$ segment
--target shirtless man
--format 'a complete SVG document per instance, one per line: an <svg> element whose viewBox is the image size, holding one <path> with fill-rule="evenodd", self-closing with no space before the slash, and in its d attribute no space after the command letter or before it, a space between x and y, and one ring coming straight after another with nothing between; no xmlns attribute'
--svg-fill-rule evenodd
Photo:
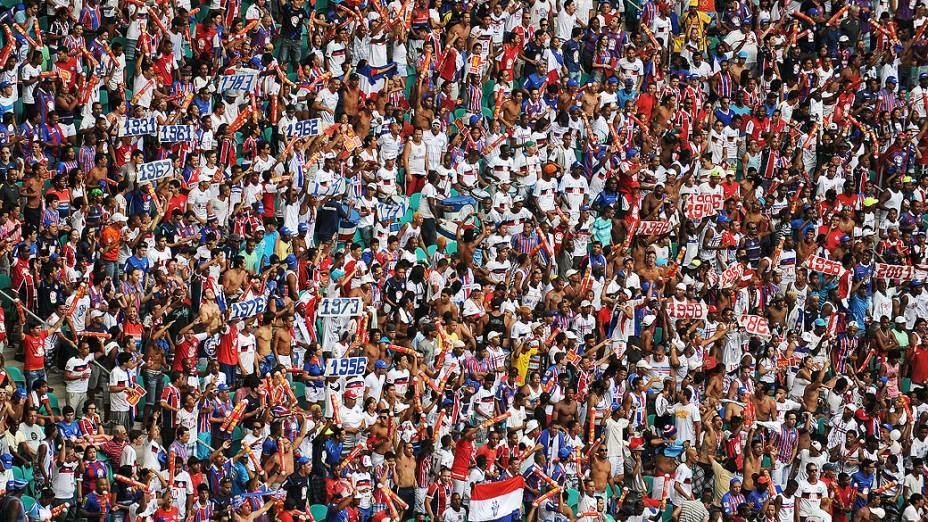
<svg viewBox="0 0 928 522"><path fill-rule="evenodd" d="M231 262L231 267L223 274L222 283L225 295L230 299L238 299L242 290L243 285L248 277L248 273L244 268L244 256L236 255Z"/></svg>
<svg viewBox="0 0 928 522"><path fill-rule="evenodd" d="M747 486L753 488L753 473L762 474L762 462L764 455L764 448L763 443L759 440L754 440L749 432L748 440L752 441L746 450L743 456L744 477L745 477Z"/></svg>
<svg viewBox="0 0 928 522"><path fill-rule="evenodd" d="M271 346L271 342L273 338L273 328L272 324L274 317L272 313L266 313L263 315L262 324L255 330L255 335L257 347L258 362L265 361L272 352Z"/></svg>
<svg viewBox="0 0 928 522"><path fill-rule="evenodd" d="M398 495L405 500L409 507L410 513L415 504L416 470L416 458L413 452L414 448L411 442L403 442L402 447L397 450L396 455L395 479L398 490Z"/></svg>
<svg viewBox="0 0 928 522"><path fill-rule="evenodd" d="M342 94L341 99L344 113L353 121L357 118L361 90L359 84L359 78L357 73L351 73L342 87Z"/></svg>
<svg viewBox="0 0 928 522"><path fill-rule="evenodd" d="M607 485L611 487L615 484L610 462L607 457L607 449L604 445L600 445L597 449L592 460L590 462L590 471L589 478L595 483L595 492L604 496Z"/></svg>
<svg viewBox="0 0 928 522"><path fill-rule="evenodd" d="M200 305L198 316L199 321L203 324L206 331L217 331L221 328L223 320L221 312L216 302L215 291L211 288L206 288L203 292L203 299Z"/></svg>
<svg viewBox="0 0 928 522"><path fill-rule="evenodd" d="M512 96L502 103L500 116L501 116L503 123L507 128L512 128L519 119L523 95L521 91L515 91Z"/></svg>
<svg viewBox="0 0 928 522"><path fill-rule="evenodd" d="M435 307L438 315L444 317L446 313L450 313L452 318L456 320L460 317L459 309L458 305L451 301L451 292L450 288L446 287L441 290L439 299L435 303Z"/></svg>
<svg viewBox="0 0 928 522"><path fill-rule="evenodd" d="M376 466L384 461L384 455L394 448L396 439L396 430L391 428L388 424L389 415L389 411L385 410L378 411L378 419L370 428L368 439L368 445L373 448L372 463Z"/></svg>
<svg viewBox="0 0 928 522"><path fill-rule="evenodd" d="M777 416L776 406L775 402L767 393L769 384L758 381L755 387L754 393L751 399L754 405L756 420L765 421L773 421Z"/></svg>
<svg viewBox="0 0 928 522"><path fill-rule="evenodd" d="M647 281L652 288L661 280L660 270L656 265L657 256L655 251L649 248L645 253L642 261L636 260L636 267L635 269L643 282Z"/></svg>
<svg viewBox="0 0 928 522"><path fill-rule="evenodd" d="M641 209L641 219L645 220L650 219L658 219L660 210L666 201L667 197L664 190L664 186L661 182L655 185L655 189L643 199Z"/></svg>
<svg viewBox="0 0 928 522"><path fill-rule="evenodd" d="M274 331L272 347L277 363L291 369L293 363L291 356L292 352L290 328L289 327L293 322L293 317L289 312L281 317L279 323Z"/></svg>
<svg viewBox="0 0 928 522"><path fill-rule="evenodd" d="M552 419L563 426L567 426L573 421L578 420L577 411L577 401L574 400L575 392L574 388L567 388L563 399L555 405Z"/></svg>
<svg viewBox="0 0 928 522"><path fill-rule="evenodd" d="M594 80L588 83L587 88L580 97L580 103L581 111L589 118L594 118L600 106L600 93L599 84Z"/></svg>

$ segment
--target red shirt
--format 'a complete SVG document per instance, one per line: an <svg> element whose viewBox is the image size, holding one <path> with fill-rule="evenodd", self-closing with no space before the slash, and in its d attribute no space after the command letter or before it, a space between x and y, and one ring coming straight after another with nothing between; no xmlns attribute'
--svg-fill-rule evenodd
<svg viewBox="0 0 928 522"><path fill-rule="evenodd" d="M466 480L471 460L474 454L474 442L463 438L455 446L454 458L451 470L452 477L458 480Z"/></svg>
<svg viewBox="0 0 928 522"><path fill-rule="evenodd" d="M49 336L45 330L35 336L29 335L24 335L24 371L33 371L44 370L45 356L45 339Z"/></svg>
<svg viewBox="0 0 928 522"><path fill-rule="evenodd" d="M191 339L186 339L176 347L176 352L174 362L174 370L178 372L183 371L183 367L182 363L184 359L189 359L193 360L196 356L196 350L198 343L196 337Z"/></svg>
<svg viewBox="0 0 928 522"><path fill-rule="evenodd" d="M178 510L174 505L168 510L164 510L163 508L159 508L154 514L154 520L157 522L178 522L179 518L178 517L179 515Z"/></svg>
<svg viewBox="0 0 928 522"><path fill-rule="evenodd" d="M221 364L230 365L238 365L238 329L234 326L229 326L228 333L221 335L217 355L218 360Z"/></svg>
<svg viewBox="0 0 928 522"><path fill-rule="evenodd" d="M928 348L916 346L913 350L912 355L912 370L911 379L912 383L922 385L928 382Z"/></svg>
<svg viewBox="0 0 928 522"><path fill-rule="evenodd" d="M637 110L645 116L644 121L649 121L654 107L656 104L656 97L646 92L640 95L637 102Z"/></svg>

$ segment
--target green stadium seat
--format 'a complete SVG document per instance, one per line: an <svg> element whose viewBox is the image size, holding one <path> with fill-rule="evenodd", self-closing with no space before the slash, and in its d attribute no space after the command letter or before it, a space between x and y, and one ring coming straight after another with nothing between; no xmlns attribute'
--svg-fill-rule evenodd
<svg viewBox="0 0 928 522"><path fill-rule="evenodd" d="M60 415L61 411L60 406L59 399L55 393L51 391L48 391L47 394L50 406L52 410L49 414Z"/></svg>
<svg viewBox="0 0 928 522"><path fill-rule="evenodd" d="M455 241L449 241L445 249L445 253L449 255L453 255L458 252L457 251L457 242Z"/></svg>
<svg viewBox="0 0 928 522"><path fill-rule="evenodd" d="M579 496L580 495L579 491L574 489L569 488L566 490L567 496L567 501L568 505L572 508L578 504Z"/></svg>
<svg viewBox="0 0 928 522"><path fill-rule="evenodd" d="M902 378L901 381L900 389L902 393L907 394L911 391L911 379L909 378Z"/></svg>
<svg viewBox="0 0 928 522"><path fill-rule="evenodd" d="M25 388L26 382L24 375L21 369L17 367L13 366L5 367L5 370L13 381L18 385Z"/></svg>
<svg viewBox="0 0 928 522"><path fill-rule="evenodd" d="M428 257L428 254L421 247L417 247L416 250L417 261L427 261Z"/></svg>
<svg viewBox="0 0 928 522"><path fill-rule="evenodd" d="M0 274L0 289L5 290L11 288L11 278L9 275L5 274Z"/></svg>
<svg viewBox="0 0 928 522"><path fill-rule="evenodd" d="M318 522L324 521L327 517L328 509L326 505L315 504L310 507L310 513L314 519Z"/></svg>
<svg viewBox="0 0 928 522"><path fill-rule="evenodd" d="M33 497L26 495L21 495L21 499L23 506L24 512L27 513L32 509L36 502L36 501Z"/></svg>
<svg viewBox="0 0 928 522"><path fill-rule="evenodd" d="M430 245L427 250L427 255L428 253L429 258L434 255L437 250L437 245Z"/></svg>

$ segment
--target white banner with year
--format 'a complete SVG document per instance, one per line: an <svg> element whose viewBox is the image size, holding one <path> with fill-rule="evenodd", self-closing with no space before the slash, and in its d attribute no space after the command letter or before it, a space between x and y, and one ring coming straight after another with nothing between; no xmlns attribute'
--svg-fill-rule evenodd
<svg viewBox="0 0 928 522"><path fill-rule="evenodd" d="M368 361L366 357L348 357L350 358L328 359L325 365L325 376L348 376L363 375L366 371Z"/></svg>
<svg viewBox="0 0 928 522"><path fill-rule="evenodd" d="M234 321L248 318L264 312L267 307L268 302L266 297L262 296L258 296L248 300L231 304L229 308L229 320Z"/></svg>
<svg viewBox="0 0 928 522"><path fill-rule="evenodd" d="M722 207L723 201L722 195L718 194L689 194L686 200L686 218L693 220L697 220L716 215Z"/></svg>
<svg viewBox="0 0 928 522"><path fill-rule="evenodd" d="M740 327L744 328L747 333L760 337L769 338L771 335L766 317L755 315L743 315L737 318Z"/></svg>
<svg viewBox="0 0 928 522"><path fill-rule="evenodd" d="M138 184L147 184L170 175L173 173L173 164L171 159L165 159L139 165L136 179Z"/></svg>
<svg viewBox="0 0 928 522"><path fill-rule="evenodd" d="M119 135L124 137L129 136L139 136L153 134L156 132L156 122L154 117L140 118L129 118L125 119L121 128Z"/></svg>
<svg viewBox="0 0 928 522"><path fill-rule="evenodd" d="M823 258L819 256L811 255L806 262L808 269L813 271L825 273L825 274L837 276L842 274L844 270L843 266L839 262Z"/></svg>
<svg viewBox="0 0 928 522"><path fill-rule="evenodd" d="M882 263L875 263L874 274L874 278L885 279L899 279L904 280L921 279L925 278L928 273L921 267L902 265L893 265Z"/></svg>
<svg viewBox="0 0 928 522"><path fill-rule="evenodd" d="M351 298L323 298L320 302L316 312L317 317L352 317L361 315L363 308L361 299L356 297Z"/></svg>
<svg viewBox="0 0 928 522"><path fill-rule="evenodd" d="M319 118L298 121L288 124L286 128L286 135L291 138L294 137L305 137L316 136L320 134L321 123Z"/></svg>

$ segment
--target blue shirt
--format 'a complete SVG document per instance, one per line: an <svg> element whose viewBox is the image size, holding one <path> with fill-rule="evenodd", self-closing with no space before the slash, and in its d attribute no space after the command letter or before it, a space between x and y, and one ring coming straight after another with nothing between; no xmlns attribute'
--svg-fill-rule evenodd
<svg viewBox="0 0 928 522"><path fill-rule="evenodd" d="M862 493L866 490L871 490L875 486L876 474L864 475L862 471L858 471L851 475L851 486L861 493ZM858 496L855 500L852 510L854 511L858 510L866 504L864 500Z"/></svg>
<svg viewBox="0 0 928 522"><path fill-rule="evenodd" d="M561 50L563 54L565 66L569 72L581 72L580 57L580 43L572 39L568 39L562 46Z"/></svg>

